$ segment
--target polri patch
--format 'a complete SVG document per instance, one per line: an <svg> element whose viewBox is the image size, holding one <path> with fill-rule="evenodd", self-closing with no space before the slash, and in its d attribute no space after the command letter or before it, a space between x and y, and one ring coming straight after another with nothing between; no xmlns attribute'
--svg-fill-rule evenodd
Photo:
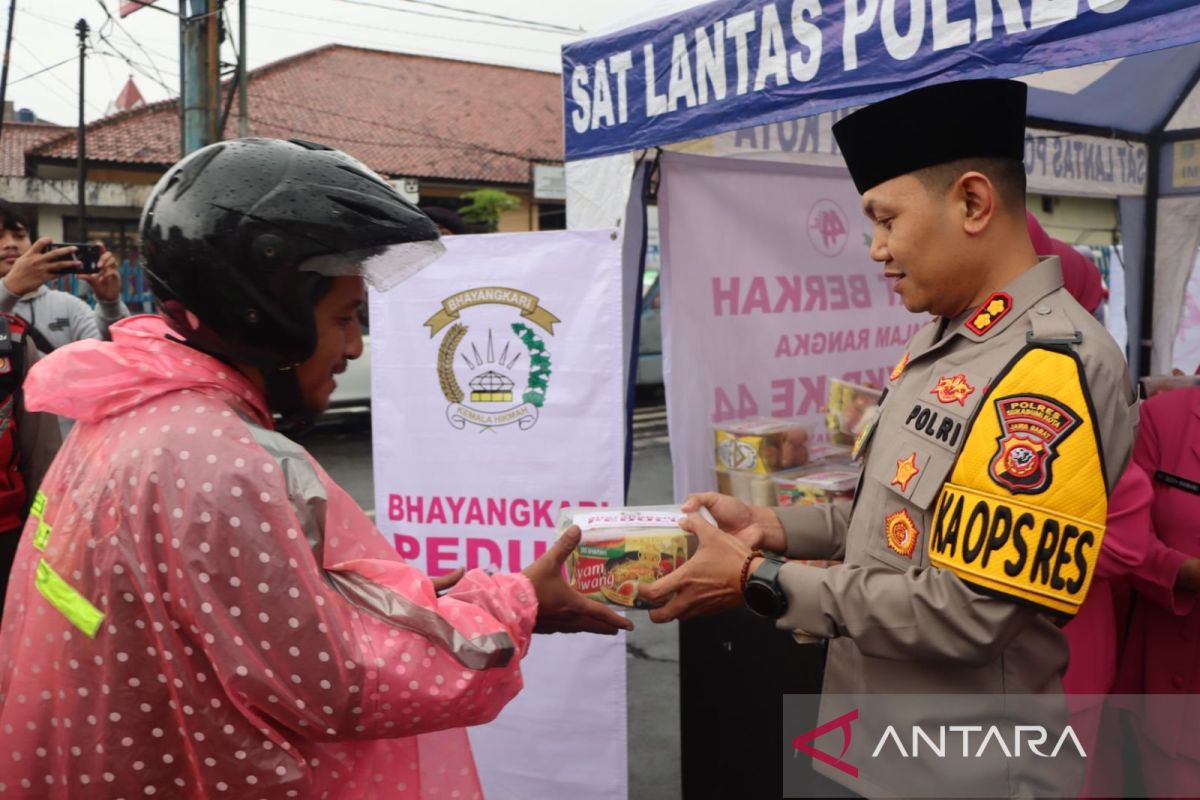
<svg viewBox="0 0 1200 800"><path fill-rule="evenodd" d="M899 511L888 515L885 519L885 531L888 548L911 560L920 534L916 524L906 508Z"/></svg>
<svg viewBox="0 0 1200 800"><path fill-rule="evenodd" d="M1052 481L1052 463L1056 459L1059 445L1080 425L1080 416L1065 404L1040 395L1026 394L1002 397L994 401L1002 433L997 440L998 449L989 466L989 473L994 481L1015 494L1037 494L1045 491Z"/></svg>
<svg viewBox="0 0 1200 800"><path fill-rule="evenodd" d="M1012 297L1004 292L995 292L984 302L965 324L968 329L977 335L982 336L1008 314L1013 305Z"/></svg>

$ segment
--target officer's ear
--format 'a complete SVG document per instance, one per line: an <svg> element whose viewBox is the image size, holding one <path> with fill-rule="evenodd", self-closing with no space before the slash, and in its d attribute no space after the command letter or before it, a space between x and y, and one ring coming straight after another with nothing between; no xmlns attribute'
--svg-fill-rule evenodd
<svg viewBox="0 0 1200 800"><path fill-rule="evenodd" d="M997 188L985 174L977 171L968 171L959 176L951 190L952 199L961 211L963 230L968 236L979 236L985 232L998 211L999 199Z"/></svg>

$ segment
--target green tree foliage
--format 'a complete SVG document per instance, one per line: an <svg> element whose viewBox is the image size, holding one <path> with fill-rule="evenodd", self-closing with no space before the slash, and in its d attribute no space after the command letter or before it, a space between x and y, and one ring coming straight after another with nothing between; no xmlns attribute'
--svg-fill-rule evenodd
<svg viewBox="0 0 1200 800"><path fill-rule="evenodd" d="M460 208L459 213L463 220L470 225L480 227L486 232L497 232L502 212L518 208L521 201L516 197L498 189L485 188L462 194L460 198L467 200L469 204Z"/></svg>

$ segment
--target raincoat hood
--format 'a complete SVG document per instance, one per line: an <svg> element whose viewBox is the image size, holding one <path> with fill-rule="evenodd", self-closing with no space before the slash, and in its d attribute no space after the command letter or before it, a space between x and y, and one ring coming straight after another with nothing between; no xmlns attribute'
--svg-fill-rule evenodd
<svg viewBox="0 0 1200 800"><path fill-rule="evenodd" d="M228 401L250 420L265 427L271 427L272 421L263 393L247 378L234 368L179 341L162 317L155 315L138 315L111 325L112 341L82 340L58 349L33 366L24 385L28 408L82 421L95 422L121 414L163 395L185 389Z"/></svg>

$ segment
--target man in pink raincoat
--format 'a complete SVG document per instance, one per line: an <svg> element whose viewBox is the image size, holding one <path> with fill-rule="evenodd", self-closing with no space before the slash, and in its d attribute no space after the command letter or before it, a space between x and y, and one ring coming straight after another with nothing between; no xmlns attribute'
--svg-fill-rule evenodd
<svg viewBox="0 0 1200 800"><path fill-rule="evenodd" d="M135 317L112 327L113 342L84 342L62 348L38 364L26 384L28 406L79 420L40 488L18 552L0 631L0 798L467 798L481 795L464 727L489 721L523 687L519 666L534 632L585 630L610 634L629 623L566 587L559 567L579 535L568 534L520 576L470 571L442 597L427 577L398 558L367 517L301 447L274 429L272 411L292 419L322 411L347 360L360 355L363 277L385 290L430 262L441 251L433 224L363 165L336 151L301 141L239 140L203 148L172 168L154 190L142 218L143 253L162 315Z"/></svg>

